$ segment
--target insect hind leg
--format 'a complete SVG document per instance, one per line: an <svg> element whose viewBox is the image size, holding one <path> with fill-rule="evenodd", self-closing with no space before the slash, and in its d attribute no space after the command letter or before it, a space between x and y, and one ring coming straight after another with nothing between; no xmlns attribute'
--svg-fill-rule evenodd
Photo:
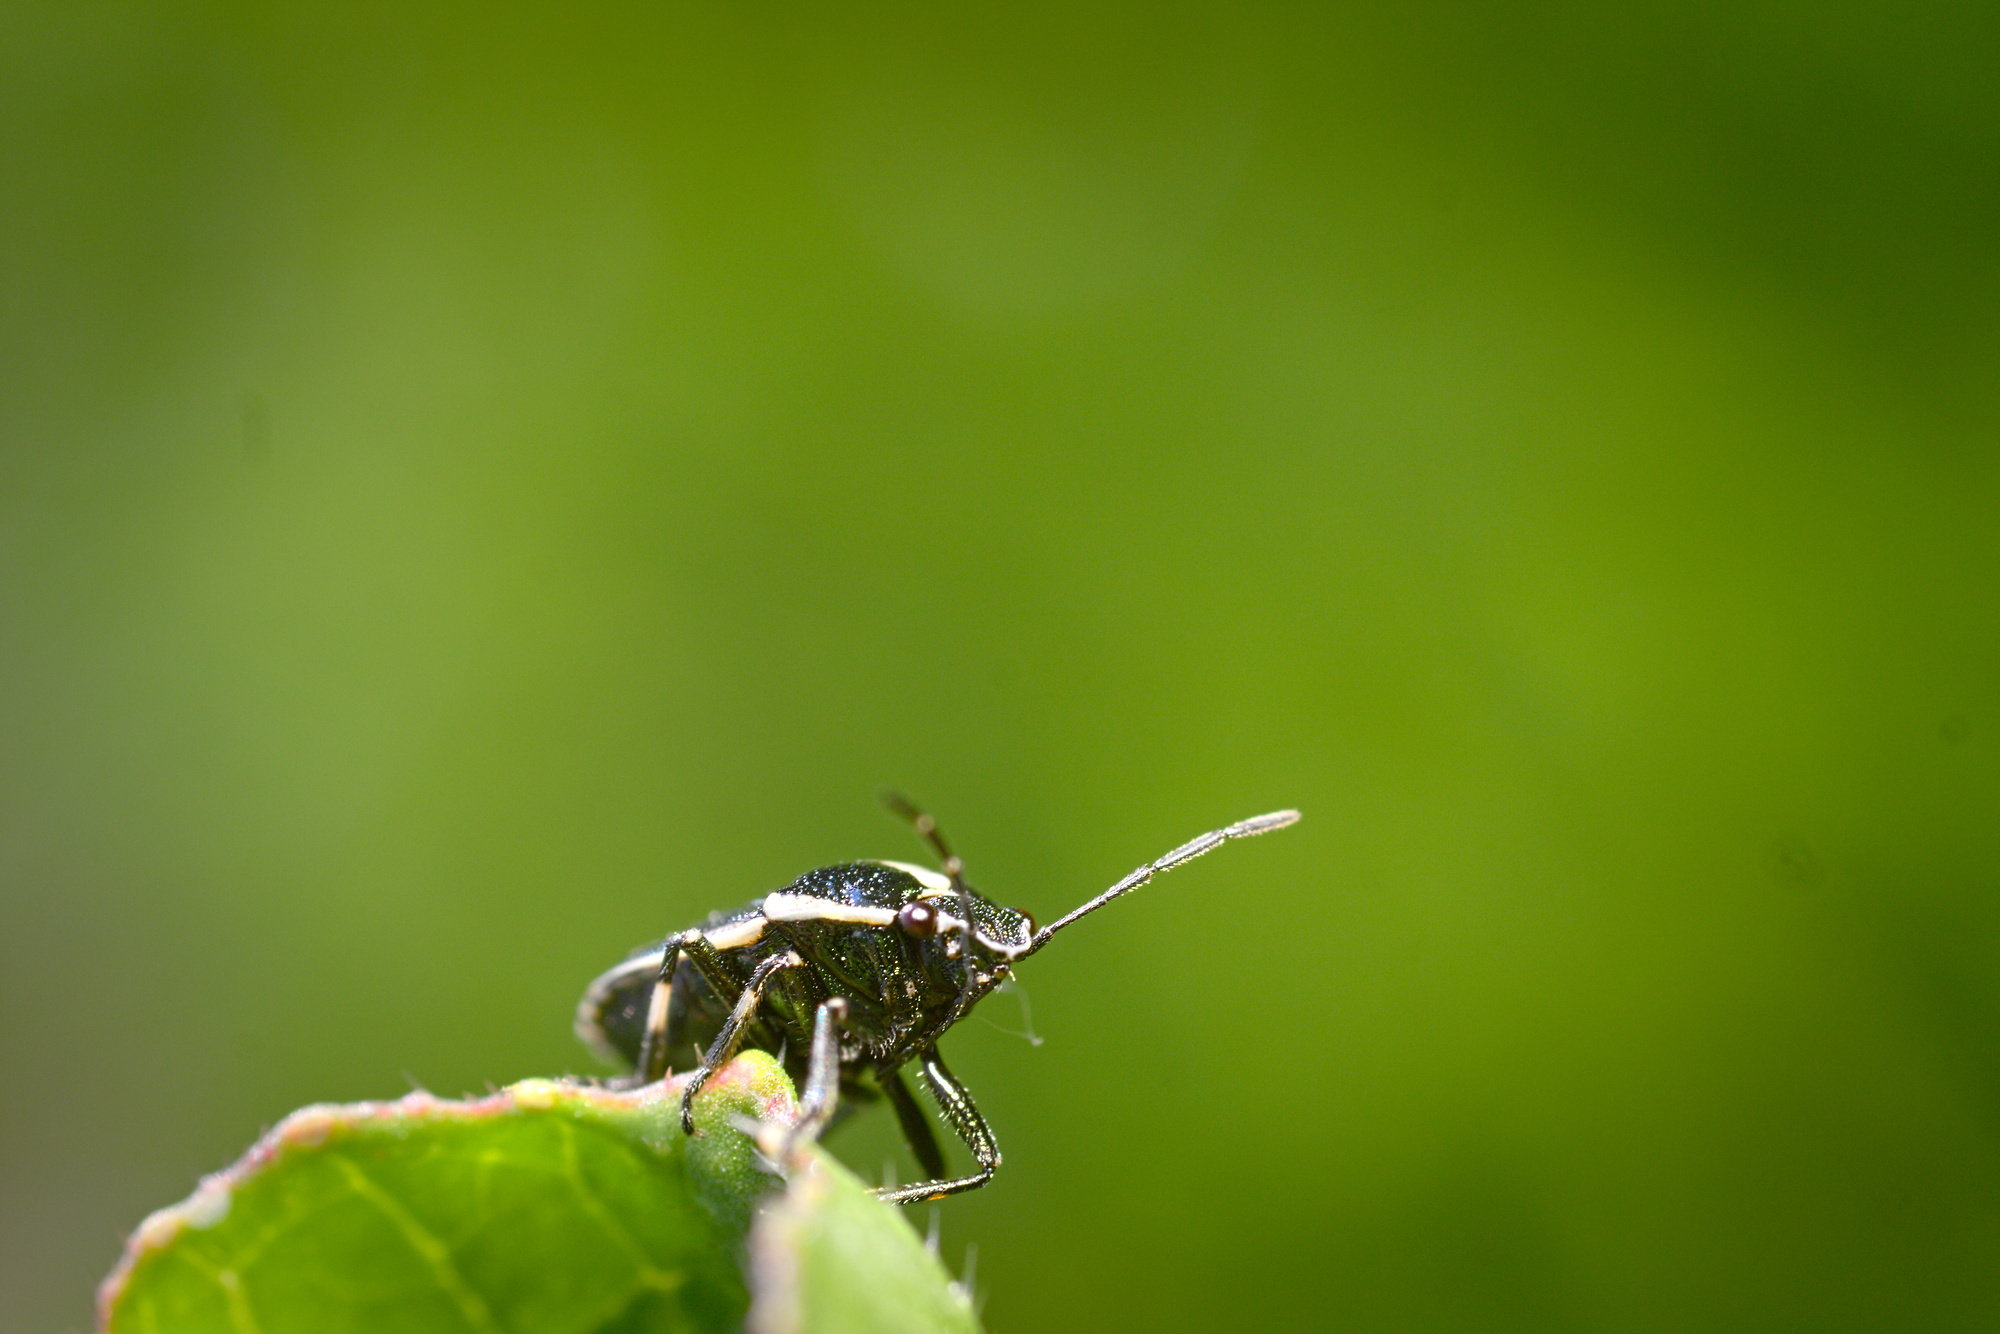
<svg viewBox="0 0 2000 1334"><path fill-rule="evenodd" d="M650 997L635 1079L639 1087L661 1080L667 1073L669 1058L666 1041L673 976L682 958L688 961L725 1005L735 1006L744 987L729 970L720 953L700 929L688 929L675 938L665 953Z"/></svg>

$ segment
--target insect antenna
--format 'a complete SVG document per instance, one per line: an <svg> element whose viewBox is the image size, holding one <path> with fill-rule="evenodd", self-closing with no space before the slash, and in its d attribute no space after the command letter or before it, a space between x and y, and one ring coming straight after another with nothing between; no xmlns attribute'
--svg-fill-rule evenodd
<svg viewBox="0 0 2000 1334"><path fill-rule="evenodd" d="M1298 821L1301 815L1295 810L1283 810L1250 818L1200 836L1130 873L1107 890L1036 933L1028 947L1017 957L1027 957L1042 948L1055 933L1120 896L1146 884L1156 875L1202 855L1230 840L1258 835L1288 826Z"/></svg>
<svg viewBox="0 0 2000 1334"><path fill-rule="evenodd" d="M886 807L911 822L916 832L929 843L940 859L941 869L950 881L958 899L960 921L964 923L960 936L961 1010L973 991L975 970L970 946L974 928L971 893L964 879L962 861L951 851L933 817L905 796L893 790L883 790L878 797Z"/></svg>

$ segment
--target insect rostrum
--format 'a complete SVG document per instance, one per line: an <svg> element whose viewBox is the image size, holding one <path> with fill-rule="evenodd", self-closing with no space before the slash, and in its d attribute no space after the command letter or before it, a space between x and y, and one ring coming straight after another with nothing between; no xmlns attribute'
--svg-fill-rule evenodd
<svg viewBox="0 0 2000 1334"><path fill-rule="evenodd" d="M1194 839L1135 871L1047 927L970 889L932 818L898 796L886 799L936 850L943 871L888 860L845 863L809 871L789 886L635 953L590 983L577 1009L578 1036L607 1059L632 1067L634 1085L658 1081L681 1053L697 1061L680 1097L683 1127L692 1132L691 1099L711 1074L747 1045L784 1056L802 1091L796 1137L816 1135L830 1121L838 1096L862 1102L886 1096L927 1180L875 1192L892 1203L932 1199L984 1185L1001 1163L997 1142L970 1095L938 1054L938 1039L1058 931L1159 874L1232 840L1281 828L1299 819L1289 810L1253 817ZM935 1135L901 1074L911 1064L978 1165L970 1175L949 1177Z"/></svg>

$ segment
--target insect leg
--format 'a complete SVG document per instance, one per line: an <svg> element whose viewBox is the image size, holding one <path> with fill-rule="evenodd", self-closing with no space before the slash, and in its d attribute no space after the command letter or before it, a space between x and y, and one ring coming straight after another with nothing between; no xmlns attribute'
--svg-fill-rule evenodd
<svg viewBox="0 0 2000 1334"><path fill-rule="evenodd" d="M734 1056L774 976L784 969L803 966L803 959L795 952L789 951L773 956L759 965L743 987L730 1016L705 1055L699 1068L692 1072L683 1088L680 1103L681 1121L685 1133L693 1134L692 1099L716 1069L725 1064Z"/></svg>
<svg viewBox="0 0 2000 1334"><path fill-rule="evenodd" d="M722 1001L733 1004L744 985L730 971L721 954L704 932L698 929L692 929L683 933L679 940L680 951L697 970Z"/></svg>
<svg viewBox="0 0 2000 1334"><path fill-rule="evenodd" d="M692 928L682 933L666 951L651 995L637 1069L637 1083L643 1086L665 1077L670 1060L665 1041L673 974L680 960L685 957L724 1002L734 1004L742 986L728 970L719 953L701 930Z"/></svg>
<svg viewBox="0 0 2000 1334"><path fill-rule="evenodd" d="M945 1164L930 1123L897 1069L877 1071L877 1081L894 1109L904 1136L922 1172L929 1178L942 1178L945 1174Z"/></svg>
<svg viewBox="0 0 2000 1334"><path fill-rule="evenodd" d="M971 1151L980 1169L965 1177L931 1180L872 1192L885 1202L901 1204L934 1199L983 1186L994 1174L1002 1160L995 1137L967 1091L948 1070L934 1045L919 1053L923 1077L937 1101L942 1115Z"/></svg>
<svg viewBox="0 0 2000 1334"><path fill-rule="evenodd" d="M1056 932L1114 899L1146 884L1155 875L1183 864L1233 839L1253 836L1288 826L1299 820L1299 811L1284 810L1250 818L1200 836L1130 873L1110 888L1036 933L1027 949L1017 957L1025 957L1042 948Z"/></svg>
<svg viewBox="0 0 2000 1334"><path fill-rule="evenodd" d="M658 1081L665 1076L668 1060L665 1038L671 998L671 980L681 956L681 949L677 946L665 951L651 994L636 1072L636 1083L641 1086Z"/></svg>
<svg viewBox="0 0 2000 1334"><path fill-rule="evenodd" d="M799 1100L799 1115L785 1142L786 1158L798 1147L817 1139L831 1119L835 1110L841 1075L840 1033L849 1012L846 999L835 997L823 1001L816 1011L808 1074L804 1090Z"/></svg>

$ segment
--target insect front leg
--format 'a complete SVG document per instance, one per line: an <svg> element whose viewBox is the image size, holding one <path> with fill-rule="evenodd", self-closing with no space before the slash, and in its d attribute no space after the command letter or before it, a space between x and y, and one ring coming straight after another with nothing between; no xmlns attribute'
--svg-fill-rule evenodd
<svg viewBox="0 0 2000 1334"><path fill-rule="evenodd" d="M682 933L665 953L650 999L637 1069L638 1082L641 1086L661 1080L667 1072L669 1060L666 1038L673 975L681 958L687 959L723 1002L733 1004L739 997L743 986L729 971L720 953L700 929L691 929Z"/></svg>
<svg viewBox="0 0 2000 1334"><path fill-rule="evenodd" d="M939 1105L942 1115L970 1150L979 1166L979 1171L964 1177L931 1180L873 1192L880 1200L898 1204L937 1199L979 1187L989 1181L1002 1161L995 1137L967 1091L950 1072L934 1045L923 1050L919 1056L923 1077Z"/></svg>
<svg viewBox="0 0 2000 1334"><path fill-rule="evenodd" d="M742 989L731 1014L702 1060L701 1066L690 1075L682 1090L680 1106L681 1121L685 1133L693 1134L692 1100L715 1070L733 1058L773 979L784 969L803 967L804 961L796 952L789 950L766 960L758 966Z"/></svg>

